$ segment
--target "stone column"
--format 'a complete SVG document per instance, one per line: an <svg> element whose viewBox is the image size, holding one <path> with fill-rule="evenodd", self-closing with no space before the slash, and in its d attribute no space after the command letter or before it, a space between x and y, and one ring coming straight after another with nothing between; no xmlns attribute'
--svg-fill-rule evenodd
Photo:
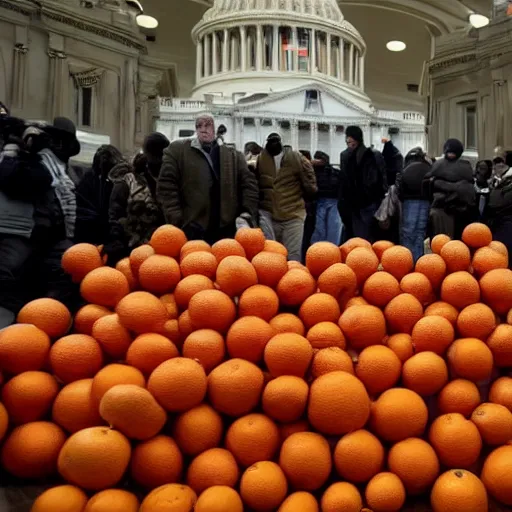
<svg viewBox="0 0 512 512"><path fill-rule="evenodd" d="M339 48L339 79L341 82L345 81L345 46L343 38L340 37Z"/></svg>
<svg viewBox="0 0 512 512"><path fill-rule="evenodd" d="M262 129L261 122L262 120L259 118L255 118L255 139L260 145L262 137L261 132L261 127Z"/></svg>
<svg viewBox="0 0 512 512"><path fill-rule="evenodd" d="M290 122L291 130L291 143L293 150L298 151L299 141L299 128L298 126L299 124L297 120L293 120Z"/></svg>
<svg viewBox="0 0 512 512"><path fill-rule="evenodd" d="M327 63L326 72L327 76L331 77L331 49L332 51L331 44L331 34L327 32L326 37L326 45Z"/></svg>
<svg viewBox="0 0 512 512"><path fill-rule="evenodd" d="M246 27L241 25L240 30L240 37L241 67L241 72L245 72L247 68L247 40Z"/></svg>
<svg viewBox="0 0 512 512"><path fill-rule="evenodd" d="M230 57L230 71L235 71L236 69L236 58L237 52L241 51L240 50L240 47L236 47L237 42L235 37L232 35L230 38L230 44L231 48Z"/></svg>
<svg viewBox="0 0 512 512"><path fill-rule="evenodd" d="M261 25L257 25L256 30L257 30L256 41L256 70L260 72L263 68L263 28Z"/></svg>
<svg viewBox="0 0 512 512"><path fill-rule="evenodd" d="M211 39L211 35L210 34L206 34L203 39L204 41L204 78L208 77L211 73L211 66L212 62L211 55L211 47L210 43Z"/></svg>
<svg viewBox="0 0 512 512"><path fill-rule="evenodd" d="M215 31L211 33L212 41L212 67L211 72L213 75L219 72L218 64L218 40L216 32Z"/></svg>
<svg viewBox="0 0 512 512"><path fill-rule="evenodd" d="M316 73L316 66L317 68L316 59L316 30L313 28L311 31L310 50L311 54L310 55L310 71L312 74Z"/></svg>
<svg viewBox="0 0 512 512"><path fill-rule="evenodd" d="M279 53L280 47L279 26L274 24L273 29L273 34L272 57L272 70L276 73L279 69Z"/></svg>
<svg viewBox="0 0 512 512"><path fill-rule="evenodd" d="M363 54L360 58L359 67L359 75L360 87L363 91L364 90L365 86L365 57Z"/></svg>
<svg viewBox="0 0 512 512"><path fill-rule="evenodd" d="M359 86L358 82L359 78L359 53L356 49L355 51L354 68L354 85Z"/></svg>
<svg viewBox="0 0 512 512"><path fill-rule="evenodd" d="M222 56L222 72L227 72L229 68L228 56L229 54L229 33L228 29L224 29L223 37Z"/></svg>
<svg viewBox="0 0 512 512"><path fill-rule="evenodd" d="M27 46L23 43L16 43L14 47L13 73L11 103L11 107L18 109L23 109L25 93L26 75L26 71L27 61L26 56L29 50Z"/></svg>
<svg viewBox="0 0 512 512"><path fill-rule="evenodd" d="M311 123L310 126L310 150L313 155L316 150L317 150L318 142L318 124L316 123Z"/></svg>
<svg viewBox="0 0 512 512"><path fill-rule="evenodd" d="M203 41L202 39L198 39L196 46L196 83L200 81L202 77L203 55Z"/></svg>
<svg viewBox="0 0 512 512"><path fill-rule="evenodd" d="M135 84L136 70L136 61L133 59L128 59L125 61L124 74L123 72L124 84L122 102L124 114L121 120L121 131L120 131L122 143L120 148L123 153L128 152L132 152L134 144L136 128L135 123L136 88Z"/></svg>
<svg viewBox="0 0 512 512"><path fill-rule="evenodd" d="M348 82L353 85L355 81L354 78L354 49L355 49L353 44L350 44L349 61L349 73Z"/></svg>
<svg viewBox="0 0 512 512"><path fill-rule="evenodd" d="M329 125L329 154L332 158L333 155L335 140L336 129L336 125Z"/></svg>
<svg viewBox="0 0 512 512"><path fill-rule="evenodd" d="M292 29L292 42L293 40L292 46L294 51L293 56L293 71L298 71L299 66L298 49L299 49L298 34L297 28L295 25Z"/></svg>
<svg viewBox="0 0 512 512"><path fill-rule="evenodd" d="M50 86L49 90L48 119L52 120L56 117L63 115L63 103L62 99L67 96L66 91L68 86L67 79L65 76L65 64L67 57L64 52L51 49L48 50L48 55L50 59Z"/></svg>

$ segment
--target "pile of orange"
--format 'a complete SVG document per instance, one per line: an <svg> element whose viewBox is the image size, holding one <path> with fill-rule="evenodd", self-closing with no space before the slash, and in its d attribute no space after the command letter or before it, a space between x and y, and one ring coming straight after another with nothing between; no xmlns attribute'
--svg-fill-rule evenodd
<svg viewBox="0 0 512 512"><path fill-rule="evenodd" d="M241 229L234 238L209 245L201 241L187 241L182 231L170 225L157 229L148 245L137 248L114 268L106 267L96 247L81 243L67 250L62 267L78 282L86 305L72 318L65 306L49 298L28 303L18 315L18 323L0 332L0 462L2 470L20 479L36 481L60 476L62 485L46 490L34 503L32 512L271 512L400 511L408 499L429 494L433 511L486 512L491 499L512 507L512 293L512 271L508 270L508 253L483 224L471 224L458 242L441 235L432 239L432 252L414 263L409 249L386 242L369 243L355 238L340 247L321 241L307 251L306 265L288 261L285 247L265 239L259 229Z"/></svg>

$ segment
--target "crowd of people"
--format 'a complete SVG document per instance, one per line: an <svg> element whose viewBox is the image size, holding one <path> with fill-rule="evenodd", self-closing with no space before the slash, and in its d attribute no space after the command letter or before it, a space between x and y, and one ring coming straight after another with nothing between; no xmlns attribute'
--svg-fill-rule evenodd
<svg viewBox="0 0 512 512"><path fill-rule="evenodd" d="M0 328L12 323L23 304L38 296L54 297L74 311L81 304L77 287L62 270L60 260L65 250L76 242L100 245L109 265L114 265L138 246L148 242L155 229L166 222L180 227L189 239L202 239L211 244L223 238L233 237L240 227L260 227L268 239L278 240L287 248L290 260L303 261L308 246L319 241L328 241L338 245L353 237L360 237L372 242L382 238L406 245L417 259L423 254L425 238L442 233L457 239L467 224L478 219L489 224L495 237L512 249L512 171L507 153L498 148L493 160L478 161L475 171L463 157L463 145L456 138L446 141L443 157L434 162L421 148L412 149L404 158L391 141L385 140L382 152L364 145L362 129L354 125L345 129L347 148L341 153L339 166L332 164L330 156L319 150L313 155L284 145L279 133L270 133L263 148L254 142L246 145L243 153L224 141L225 127L216 128L213 116L203 114L196 119L196 136L171 142L159 132L148 135L140 152L130 159L112 145L101 146L95 154L91 168L86 169L71 165L72 159L81 151L74 124L67 118L56 118L52 125L29 124L10 116L8 109L0 103Z"/></svg>

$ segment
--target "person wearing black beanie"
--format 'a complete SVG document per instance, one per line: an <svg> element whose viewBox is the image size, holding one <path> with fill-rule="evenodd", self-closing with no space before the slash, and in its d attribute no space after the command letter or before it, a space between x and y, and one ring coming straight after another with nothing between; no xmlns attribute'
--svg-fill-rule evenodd
<svg viewBox="0 0 512 512"><path fill-rule="evenodd" d="M169 139L163 133L155 132L148 135L145 139L143 145L143 152L146 157L149 169L151 173L156 179L159 175L163 157L164 150L170 145Z"/></svg>

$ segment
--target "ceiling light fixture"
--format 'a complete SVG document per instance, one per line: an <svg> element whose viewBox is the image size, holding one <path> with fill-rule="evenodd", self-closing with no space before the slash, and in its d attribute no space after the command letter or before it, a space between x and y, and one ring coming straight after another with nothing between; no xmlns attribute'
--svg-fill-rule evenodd
<svg viewBox="0 0 512 512"><path fill-rule="evenodd" d="M480 14L472 13L469 17L469 21L470 23L473 27L478 29L484 27L488 25L490 21L488 17Z"/></svg>
<svg viewBox="0 0 512 512"><path fill-rule="evenodd" d="M140 15L136 18L138 26L141 28L150 30L151 29L155 29L158 27L159 23L157 19L151 16L145 15Z"/></svg>
<svg viewBox="0 0 512 512"><path fill-rule="evenodd" d="M390 41L386 44L386 48L390 51L395 52L400 52L405 50L407 46L404 42L396 40L392 41Z"/></svg>

